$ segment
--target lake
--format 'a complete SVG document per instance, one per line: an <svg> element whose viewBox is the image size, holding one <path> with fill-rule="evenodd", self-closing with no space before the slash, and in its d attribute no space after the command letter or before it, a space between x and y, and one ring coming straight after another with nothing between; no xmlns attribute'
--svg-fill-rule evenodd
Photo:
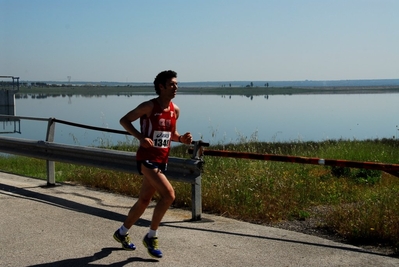
<svg viewBox="0 0 399 267"><path fill-rule="evenodd" d="M234 95L230 96L214 95L196 95L178 94L173 101L181 108L181 113L178 123L178 129L181 134L187 131L191 132L195 140L201 139L212 144L239 142L245 140L255 140L268 142L315 141L331 139L354 139L358 140L382 138L399 138L399 132L399 94L392 93L388 94L331 94L254 96L250 97ZM50 96L43 98L39 98L29 95L25 98L16 99L16 115L21 116L48 118L53 117L59 119L92 126L123 130L119 123L121 117L140 103L156 96L152 95L113 96L100 96L84 97L79 95L67 96ZM55 142L78 145L98 145L106 143L115 144L120 141L125 141L127 137L123 135L99 132L65 125L57 124L56 129ZM47 123L27 120L20 120L20 133L3 133L13 131L14 127L13 122L1 122L0 132L7 136L39 140L45 140Z"/></svg>

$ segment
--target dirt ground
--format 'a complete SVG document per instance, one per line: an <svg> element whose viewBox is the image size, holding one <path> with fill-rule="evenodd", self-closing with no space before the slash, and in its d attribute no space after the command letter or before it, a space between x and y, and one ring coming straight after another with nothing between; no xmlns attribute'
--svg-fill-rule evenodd
<svg viewBox="0 0 399 267"><path fill-rule="evenodd" d="M357 246L369 251L383 254L392 257L399 258L399 250L390 245L375 243L372 244L368 243L368 244L356 242L352 242L325 228L320 227L326 223L322 221L323 220L312 217L304 220L300 220L284 221L267 225L274 227L287 230L298 232L306 234L320 237L338 242Z"/></svg>

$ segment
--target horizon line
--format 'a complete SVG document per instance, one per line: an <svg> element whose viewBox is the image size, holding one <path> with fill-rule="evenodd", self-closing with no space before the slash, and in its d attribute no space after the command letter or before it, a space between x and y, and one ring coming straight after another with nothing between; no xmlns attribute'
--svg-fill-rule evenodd
<svg viewBox="0 0 399 267"><path fill-rule="evenodd" d="M380 81L399 80L399 78L376 78L378 79L368 78L369 79L363 78L365 79L340 79L332 80L334 79L326 80L313 80L309 79L301 80L226 80L208 81L210 80L202 81L179 81L179 83L220 83L233 82L237 83L246 82L329 82L352 81ZM20 80L20 82L53 82L76 83L120 83L127 84L131 83L144 84L153 84L153 82L131 81L133 82L125 81L101 81L79 80L74 81L62 80ZM15 77L13 76L6 76L8 77ZM1 77L6 77L4 76L0 76Z"/></svg>

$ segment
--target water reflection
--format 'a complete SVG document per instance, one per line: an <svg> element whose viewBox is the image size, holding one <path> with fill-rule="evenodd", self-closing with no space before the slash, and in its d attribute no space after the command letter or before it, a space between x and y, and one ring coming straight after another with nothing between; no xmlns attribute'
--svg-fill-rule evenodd
<svg viewBox="0 0 399 267"><path fill-rule="evenodd" d="M359 140L381 138L398 138L398 120L394 114L399 114L399 94L305 95L262 95L258 96L234 95L199 95L179 94L174 101L181 109L178 128L180 132L191 131L195 139L201 139L213 144L256 140L270 142L305 141L319 141L329 139L355 139ZM20 94L16 99L17 115L44 118L54 117L58 119L99 127L122 130L119 124L119 118L142 102L156 97L152 94L142 95L96 95L92 96L60 94L56 95ZM133 139L128 136L96 132L57 124L55 142L84 145L100 145L104 143L115 143ZM23 138L44 140L47 124L23 120Z"/></svg>
<svg viewBox="0 0 399 267"><path fill-rule="evenodd" d="M6 90L0 90L0 115L9 115L13 116L16 114L16 110L15 99L12 91ZM2 134L9 133L21 133L20 128L20 120L15 118L4 117L0 117L0 121L2 126L0 130L1 135Z"/></svg>
<svg viewBox="0 0 399 267"><path fill-rule="evenodd" d="M12 118L8 118L0 117L0 121L2 126L0 130L1 135L2 134L9 133L21 133L20 126L20 120L18 119ZM0 106L0 114L3 115L15 115L15 106Z"/></svg>

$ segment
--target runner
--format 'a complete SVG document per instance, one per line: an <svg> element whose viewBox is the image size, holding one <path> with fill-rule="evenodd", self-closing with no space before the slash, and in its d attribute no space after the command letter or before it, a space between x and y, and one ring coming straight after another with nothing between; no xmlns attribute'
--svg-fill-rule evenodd
<svg viewBox="0 0 399 267"><path fill-rule="evenodd" d="M170 150L170 142L174 141L187 144L191 144L192 140L192 135L188 132L183 135L179 134L176 127L176 122L179 116L180 108L171 101L176 95L178 87L177 73L173 71L169 70L161 72L157 75L154 81L154 86L158 97L142 103L135 108L120 119L120 123L126 130L129 133L140 141L140 146L136 155L138 171L143 175L143 180L141 189L138 200L131 208L123 224L114 234L115 240L121 243L123 248L127 250L136 250L135 246L130 240L128 231L140 217L148 206L156 191L161 197L155 206L149 231L144 237L143 244L147 248L150 255L160 259L163 255L161 251L158 247L158 228L163 217L166 212L175 199L175 191L165 175L167 168L167 163ZM140 118L140 132L135 128L132 123Z"/></svg>

